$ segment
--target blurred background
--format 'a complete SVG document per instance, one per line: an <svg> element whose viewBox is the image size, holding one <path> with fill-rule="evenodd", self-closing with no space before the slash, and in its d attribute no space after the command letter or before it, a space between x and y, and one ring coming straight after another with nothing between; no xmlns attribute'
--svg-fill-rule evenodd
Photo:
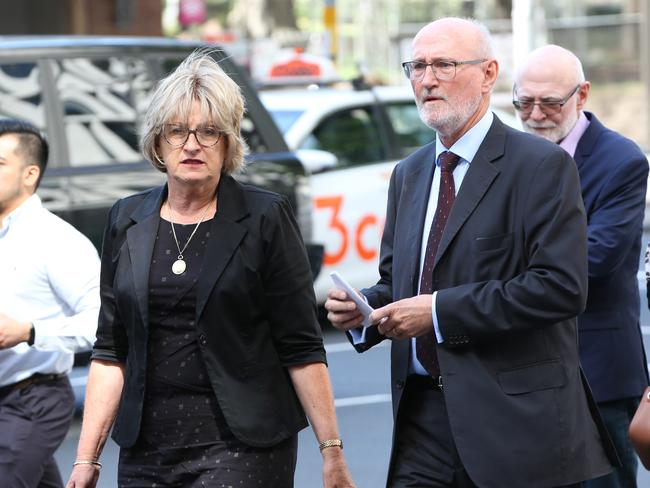
<svg viewBox="0 0 650 488"><path fill-rule="evenodd" d="M63 34L169 36L198 39L220 44L260 83L266 83L271 75L320 70L321 77L348 80L360 77L374 84L403 84L399 63L407 58L411 38L423 24L441 16L454 15L475 17L486 23L493 33L502 70L495 105L509 110L512 69L529 50L546 43L559 44L575 52L583 62L587 77L593 84L588 105L605 124L633 139L647 151L650 147L650 128L647 115L650 110L650 7L647 0L20 0L1 0L0 34Z"/></svg>

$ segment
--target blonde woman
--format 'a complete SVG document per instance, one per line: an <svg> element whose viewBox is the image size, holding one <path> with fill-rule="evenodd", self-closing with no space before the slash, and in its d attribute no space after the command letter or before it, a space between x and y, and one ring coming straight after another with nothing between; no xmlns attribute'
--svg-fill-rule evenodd
<svg viewBox="0 0 650 488"><path fill-rule="evenodd" d="M324 458L323 481L326 487L354 487L343 457L320 329L316 318L310 266L287 199L273 193L240 184L230 176L242 166L246 148L239 131L245 105L238 87L207 53L194 53L158 85L146 116L142 140L143 154L168 177L166 185L118 201L110 212L102 252L101 309L77 458L68 487L95 487L101 466L98 460L111 426L113 439L121 446L118 473L118 486L292 487L297 451L297 433L310 421Z"/></svg>

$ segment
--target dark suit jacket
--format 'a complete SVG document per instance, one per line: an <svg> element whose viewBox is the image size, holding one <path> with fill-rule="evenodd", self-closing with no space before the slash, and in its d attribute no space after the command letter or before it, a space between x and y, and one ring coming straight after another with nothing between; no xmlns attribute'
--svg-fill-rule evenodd
<svg viewBox="0 0 650 488"><path fill-rule="evenodd" d="M508 128L496 118L467 172L454 203L437 255L434 269L437 315L444 341L437 350L444 387L444 395L452 432L462 461L474 483L482 487L546 487L561 486L607 473L611 468L600 438L601 419L590 411L596 409L579 367L576 317L584 308L587 290L586 221L575 164L564 150L542 139ZM435 142L415 152L397 166L391 178L385 227L381 249L379 284L363 291L373 308L416 295L424 218L435 164ZM393 409L396 417L410 362L410 340L392 341L392 379ZM382 340L375 327L370 329L361 351Z"/></svg>
<svg viewBox="0 0 650 488"><path fill-rule="evenodd" d="M317 320L310 268L299 232L286 199L270 192L239 184L231 177L222 175L218 191L218 211L213 222L197 290L196 319L198 340L214 391L229 427L240 440L253 446L270 446L282 441L307 425L303 411L294 390L286 368L292 365L325 361L321 332ZM148 328L148 285L150 264L159 221L159 209L166 196L166 186L119 200L110 212L102 252L101 293L102 304L93 358L123 362L126 366L125 384L113 431L113 438L122 447L133 446L139 435L146 375Z"/></svg>
<svg viewBox="0 0 650 488"><path fill-rule="evenodd" d="M636 144L617 133L604 127L593 114L585 113L591 123L579 141L574 158L577 164L588 222L588 235L589 281L587 306L585 312L578 317L580 353L581 362L597 402L640 396L648 382L645 353L639 323L640 303L637 274L639 264L648 172L648 161Z"/></svg>

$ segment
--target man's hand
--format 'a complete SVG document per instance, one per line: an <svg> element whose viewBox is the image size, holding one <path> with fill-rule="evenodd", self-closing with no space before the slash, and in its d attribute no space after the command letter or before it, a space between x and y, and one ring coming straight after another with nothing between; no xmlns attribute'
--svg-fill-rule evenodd
<svg viewBox="0 0 650 488"><path fill-rule="evenodd" d="M5 349L10 348L22 342L27 342L29 339L31 327L31 323L27 322L19 322L0 312L0 349Z"/></svg>
<svg viewBox="0 0 650 488"><path fill-rule="evenodd" d="M423 335L431 331L433 327L432 316L432 295L428 294L424 294L398 301L374 310L370 316L371 323L378 323L378 328L379 332L386 336L401 339L411 338Z"/></svg>
<svg viewBox="0 0 650 488"><path fill-rule="evenodd" d="M328 298L325 303L325 307L328 312L327 318L335 328L342 331L346 331L360 326L363 321L363 317L358 310L356 305L353 301L349 299L345 291L335 288L331 288L328 293Z"/></svg>

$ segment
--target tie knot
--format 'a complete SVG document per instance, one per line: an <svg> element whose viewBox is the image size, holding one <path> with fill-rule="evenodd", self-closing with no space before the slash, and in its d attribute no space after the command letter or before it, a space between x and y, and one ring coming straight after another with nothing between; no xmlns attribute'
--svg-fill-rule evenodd
<svg viewBox="0 0 650 488"><path fill-rule="evenodd" d="M449 151L445 151L440 154L439 158L440 168L441 166L441 171L446 172L453 172L459 161L459 156Z"/></svg>

